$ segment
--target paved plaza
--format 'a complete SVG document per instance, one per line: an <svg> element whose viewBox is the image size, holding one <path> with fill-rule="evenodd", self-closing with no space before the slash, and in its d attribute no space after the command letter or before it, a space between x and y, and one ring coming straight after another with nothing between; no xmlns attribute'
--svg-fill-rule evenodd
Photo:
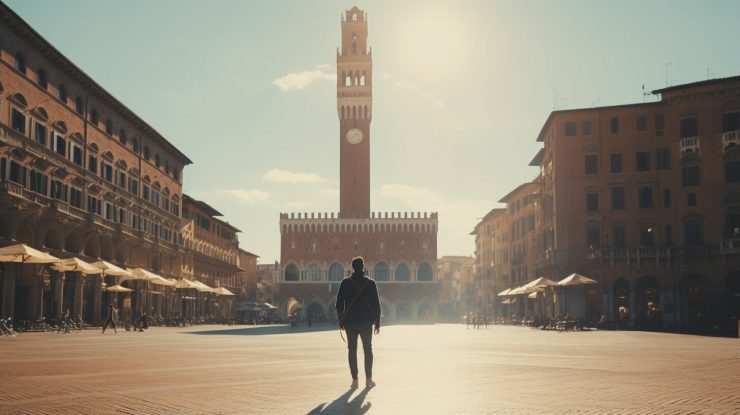
<svg viewBox="0 0 740 415"><path fill-rule="evenodd" d="M458 325L397 325L383 328L375 340L375 378L379 386L370 390L350 391L345 348L337 330L293 331L284 326L230 327L153 328L144 333L123 332L102 334L96 329L73 334L26 333L17 338L0 337L0 414L156 414L179 413L246 414L566 414L598 413L613 414L740 414L740 340L659 333L606 331L556 333L503 325L477 331Z"/></svg>

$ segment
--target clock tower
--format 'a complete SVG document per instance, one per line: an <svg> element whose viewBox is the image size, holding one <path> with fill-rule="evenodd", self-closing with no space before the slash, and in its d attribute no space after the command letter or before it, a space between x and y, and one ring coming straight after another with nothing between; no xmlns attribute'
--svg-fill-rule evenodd
<svg viewBox="0 0 740 415"><path fill-rule="evenodd" d="M371 50L367 45L367 14L356 6L346 12L341 21L342 41L341 49L337 49L337 107L340 124L340 218L370 218L370 124L372 117L372 65Z"/></svg>

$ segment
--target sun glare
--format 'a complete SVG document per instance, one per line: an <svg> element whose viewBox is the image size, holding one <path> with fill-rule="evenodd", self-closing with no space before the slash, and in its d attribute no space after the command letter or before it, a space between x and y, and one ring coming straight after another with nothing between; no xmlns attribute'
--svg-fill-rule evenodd
<svg viewBox="0 0 740 415"><path fill-rule="evenodd" d="M457 11L447 8L437 8L422 11L410 21L407 27L407 32L404 37L406 41L406 56L410 66L415 68L417 73L436 78L445 78L453 76L460 62L464 61L465 55L469 50L473 41L468 35L468 31L462 18Z"/></svg>

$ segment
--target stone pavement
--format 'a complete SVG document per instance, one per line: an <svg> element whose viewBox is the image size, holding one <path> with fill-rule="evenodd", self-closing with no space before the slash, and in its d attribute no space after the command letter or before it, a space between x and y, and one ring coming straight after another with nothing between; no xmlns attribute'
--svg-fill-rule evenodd
<svg viewBox="0 0 740 415"><path fill-rule="evenodd" d="M153 328L145 333L120 332L102 335L96 330L70 334L26 333L17 338L0 337L0 414L167 414L171 413L254 414L740 414L740 340L644 332L590 332L560 333L499 326L478 331L457 325L386 326L374 341L376 389L350 391L345 346L336 330L293 332L287 327L231 327Z"/></svg>

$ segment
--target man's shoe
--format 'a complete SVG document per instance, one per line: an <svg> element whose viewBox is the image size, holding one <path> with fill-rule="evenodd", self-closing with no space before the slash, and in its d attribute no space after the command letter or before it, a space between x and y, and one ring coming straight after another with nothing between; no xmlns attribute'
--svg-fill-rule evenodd
<svg viewBox="0 0 740 415"><path fill-rule="evenodd" d="M376 383L371 379L373 378L367 378L366 381L366 388L372 388L376 386Z"/></svg>
<svg viewBox="0 0 740 415"><path fill-rule="evenodd" d="M353 379L351 384L350 389L357 389L358 387L358 381L357 379Z"/></svg>

